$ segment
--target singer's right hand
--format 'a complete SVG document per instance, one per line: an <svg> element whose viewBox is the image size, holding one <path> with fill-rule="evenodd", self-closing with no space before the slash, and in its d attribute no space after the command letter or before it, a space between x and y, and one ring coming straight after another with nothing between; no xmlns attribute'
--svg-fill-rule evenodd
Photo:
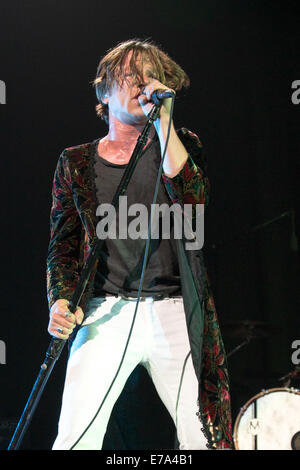
<svg viewBox="0 0 300 470"><path fill-rule="evenodd" d="M153 102L151 101L151 97L154 92L158 90L162 92L165 91L169 91L175 94L174 90L169 88L154 78L151 78L147 80L145 78L146 85L143 89L142 93L139 95L138 99L139 103L143 110L146 116L151 110L153 106ZM162 100L162 105L160 109L160 118L166 115L168 123L170 113L171 105L171 98L167 98Z"/></svg>
<svg viewBox="0 0 300 470"><path fill-rule="evenodd" d="M49 320L48 331L51 335L60 339L67 340L69 336L73 331L77 323L79 325L82 323L84 315L82 310L79 306L74 314L68 310L69 301L65 299L58 299L52 306L50 310L50 318Z"/></svg>

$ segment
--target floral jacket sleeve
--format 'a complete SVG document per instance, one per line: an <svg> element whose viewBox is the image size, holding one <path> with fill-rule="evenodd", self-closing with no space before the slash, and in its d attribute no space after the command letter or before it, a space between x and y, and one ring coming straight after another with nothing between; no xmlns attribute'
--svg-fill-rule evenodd
<svg viewBox="0 0 300 470"><path fill-rule="evenodd" d="M71 179L65 157L66 157L66 149L60 156L54 177L52 192L52 204L50 216L50 241L48 250L47 267L47 287L49 307L59 298L70 300L79 278L78 271L80 245L81 223L78 212L75 206L74 199L72 194Z"/></svg>
<svg viewBox="0 0 300 470"><path fill-rule="evenodd" d="M206 173L206 163L203 157L202 152L203 146L197 135L186 129L183 128L178 131L178 135L186 149L189 155L187 162L179 173L173 178L168 177L164 174L163 178L169 194L173 202L179 202L182 204L204 204L208 206L210 185Z"/></svg>

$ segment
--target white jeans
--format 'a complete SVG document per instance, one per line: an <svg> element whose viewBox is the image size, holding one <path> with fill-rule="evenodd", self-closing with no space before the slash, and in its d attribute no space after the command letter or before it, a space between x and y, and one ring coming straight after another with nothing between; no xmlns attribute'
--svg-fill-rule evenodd
<svg viewBox="0 0 300 470"><path fill-rule="evenodd" d="M67 368L58 435L53 446L53 450L90 450L101 449L107 426L112 410L129 376L139 363L145 366L155 386L159 396L169 412L175 424L180 449L188 449L207 450L206 439L201 430L201 423L197 415L198 383L192 362L182 298L154 301L152 297L140 302L132 333L122 365L118 370L129 333L136 305L136 300L125 300L120 297L97 297L89 302L87 314L82 327L78 332L71 349Z"/></svg>

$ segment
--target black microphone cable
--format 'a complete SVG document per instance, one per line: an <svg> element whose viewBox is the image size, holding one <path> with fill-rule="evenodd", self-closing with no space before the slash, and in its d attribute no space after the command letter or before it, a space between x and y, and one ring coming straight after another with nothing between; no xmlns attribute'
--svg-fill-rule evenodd
<svg viewBox="0 0 300 470"><path fill-rule="evenodd" d="M152 213L152 207L156 202L159 189L160 181L163 169L163 165L169 140L172 120L173 116L174 108L175 94L172 93L172 99L170 111L170 116L168 126L166 141L158 172L152 203L151 207L151 211L150 224L148 224L148 235L145 248L142 268L141 272L141 276L138 289L137 300L134 313L133 318L126 343L119 366L113 379L103 399L94 416L90 422L76 441L69 450L73 450L75 446L79 443L82 438L92 425L97 417L103 405L109 394L122 366L127 350L128 346L132 333L136 317L141 295L149 252L151 239Z"/></svg>

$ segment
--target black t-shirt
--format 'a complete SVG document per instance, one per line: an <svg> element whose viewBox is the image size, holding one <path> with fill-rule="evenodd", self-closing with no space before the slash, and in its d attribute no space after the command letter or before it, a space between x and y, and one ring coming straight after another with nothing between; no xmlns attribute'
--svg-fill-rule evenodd
<svg viewBox="0 0 300 470"><path fill-rule="evenodd" d="M135 234L140 228L137 218L142 217L139 211L134 215L129 215L128 210L135 204L143 204L143 208L147 208L147 222L150 214L158 171L161 159L160 152L160 146L158 140L154 140L144 150L136 166L125 195L127 199L123 199L121 209L123 221L125 216L124 211L127 206L127 228L121 220L121 215L117 210L115 220L115 234L117 238L112 237L105 240L103 249L99 257L98 267L95 278L94 296L100 296L106 293L115 294L125 294L133 297L137 297L143 263L146 238L131 239L132 233L129 228L131 223ZM161 239L163 215L160 214L159 227L155 232L160 234L158 239L152 238L148 255L148 261L145 273L142 291L143 296L161 295L168 296L180 296L181 290L179 272L174 234L174 219L170 216L170 239ZM95 177L98 204L111 203L114 195L127 165L113 164L99 156L97 150L99 139L93 141L93 150ZM162 181L160 181L156 204L172 205ZM125 238L118 237L120 227L125 234ZM102 217L98 217L98 222L104 221L105 213ZM145 227L143 221L141 226Z"/></svg>

